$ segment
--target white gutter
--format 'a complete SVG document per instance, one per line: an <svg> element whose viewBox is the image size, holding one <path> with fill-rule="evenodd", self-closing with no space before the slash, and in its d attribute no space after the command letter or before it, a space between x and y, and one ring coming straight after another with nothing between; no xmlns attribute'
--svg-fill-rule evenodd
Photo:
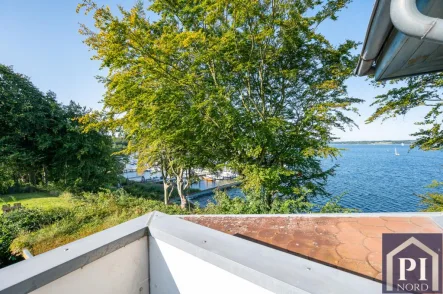
<svg viewBox="0 0 443 294"><path fill-rule="evenodd" d="M443 43L443 19L435 18L424 15L418 10L416 0L391 0L390 14L393 25L400 31L409 36L438 43Z"/></svg>
<svg viewBox="0 0 443 294"><path fill-rule="evenodd" d="M359 60L355 73L359 76L363 76L373 72L373 64L379 53L392 26L389 14L389 7L391 0L376 0L374 6L369 25L367 31L361 54Z"/></svg>

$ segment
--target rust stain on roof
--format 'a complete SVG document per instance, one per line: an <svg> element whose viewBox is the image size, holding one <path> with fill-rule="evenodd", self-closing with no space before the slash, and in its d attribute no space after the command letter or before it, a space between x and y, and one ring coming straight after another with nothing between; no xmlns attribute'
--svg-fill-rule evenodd
<svg viewBox="0 0 443 294"><path fill-rule="evenodd" d="M188 216L184 219L210 228L297 255L373 279L381 280L382 264L382 243L381 238L383 233L442 233L443 231L431 218L425 217L297 217L293 216L259 217L199 216Z"/></svg>

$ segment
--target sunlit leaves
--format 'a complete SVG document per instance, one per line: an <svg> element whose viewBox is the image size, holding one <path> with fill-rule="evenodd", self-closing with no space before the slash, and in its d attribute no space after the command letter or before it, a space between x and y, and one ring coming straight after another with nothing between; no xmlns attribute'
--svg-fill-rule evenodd
<svg viewBox="0 0 443 294"><path fill-rule="evenodd" d="M342 0L318 1L286 0L241 1L213 0L206 1L188 0L169 1L155 0L147 10L157 14L158 20L150 22L139 5L130 11L121 10L119 16L110 13L107 8L94 6L88 1L83 2L83 8L94 10L95 32L84 30L85 42L110 71L105 81L107 89L104 101L108 120L125 129L134 151L147 157L159 155L158 149L152 146L161 146L174 154L172 163L192 167L212 167L226 164L239 171L244 177L245 188L262 192L264 205L270 209L272 201L278 197L295 198L324 194L324 182L332 170L322 171L320 158L337 156L338 150L327 145L333 139L332 128L344 129L354 124L345 114L356 109L352 105L362 101L348 96L344 82L352 73L355 59L350 52L358 45L351 40L334 47L315 27L326 19L335 19L337 14L350 1Z"/></svg>
<svg viewBox="0 0 443 294"><path fill-rule="evenodd" d="M410 148L418 147L424 150L443 149L443 131L441 130L443 101L442 97L443 77L442 73L422 75L399 80L392 81L391 84L397 85L401 85L392 89L383 94L375 97L375 101L371 104L378 107L372 116L368 118L367 123L370 123L378 119L387 119L405 115L414 108L427 108L428 110L422 121L415 123L424 127L412 135L418 138ZM386 83L379 83L378 86L384 86Z"/></svg>

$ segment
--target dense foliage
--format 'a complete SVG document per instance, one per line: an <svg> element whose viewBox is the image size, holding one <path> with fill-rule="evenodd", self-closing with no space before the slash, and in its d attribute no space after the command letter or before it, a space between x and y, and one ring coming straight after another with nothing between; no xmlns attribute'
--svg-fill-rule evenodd
<svg viewBox="0 0 443 294"><path fill-rule="evenodd" d="M215 202L210 202L202 211L206 214L266 214L270 213L275 214L306 213L313 213L317 212L326 213L351 213L358 212L358 209L345 208L339 204L341 196L331 198L324 206L311 203L302 198L284 200L276 198L273 202L270 210L262 201L259 201L260 198L254 195L247 194L246 198L241 198L237 197L232 199L226 193L216 190L214 198Z"/></svg>
<svg viewBox="0 0 443 294"><path fill-rule="evenodd" d="M43 93L26 77L14 72L12 68L0 64L0 193L8 191L13 187L25 184L46 186L50 184L62 189L95 191L101 187L114 182L122 168L116 157L112 155L113 147L112 138L101 131L85 131L77 119L89 113L86 109L73 102L68 105L62 105L56 101L56 96L53 92Z"/></svg>
<svg viewBox="0 0 443 294"><path fill-rule="evenodd" d="M14 255L20 255L23 248L27 248L34 254L39 254L54 248L108 228L142 215L152 211L159 211L170 214L181 214L186 213L178 205L173 205L165 206L162 201L149 199L142 197L133 197L121 189L113 192L106 190L96 193L84 193L76 195L64 195L64 197L69 197L73 204L69 209L69 213L64 215L57 222L49 223L42 223L41 229L37 231L25 228L16 231L20 232L19 236L12 236L14 240L11 247L7 243L4 247ZM9 214L0 215L0 219L7 218L13 214ZM30 210L24 210L21 213L26 216ZM50 214L56 210L50 209L46 212ZM5 231L10 231L10 227L5 227ZM28 218L33 219L32 215Z"/></svg>
<svg viewBox="0 0 443 294"><path fill-rule="evenodd" d="M168 176L175 177L183 207L187 202L181 191L187 187L183 175L192 168L214 168L221 164L230 166L243 176L245 190L268 210L272 210L275 201L306 201L310 196L327 194L324 188L325 181L334 170L323 170L320 163L322 157L335 157L339 150L330 146L333 128L345 128L354 122L346 116L346 111L354 111L352 104L361 101L347 95L344 81L351 75L355 59L350 53L357 45L349 40L335 47L316 31L316 27L327 19L336 19L336 14L350 2L346 0L312 1L293 0L233 1L220 0L202 1L153 1L147 10L159 16L154 22L148 19L141 1L130 10L120 9L118 14L113 14L109 7L100 7L90 0L84 0L77 8L94 14L95 30L82 25L81 32L86 38L85 43L96 53L95 57L108 71L107 77L102 79L108 89L104 98L104 111L105 121L92 127L105 125L113 130L121 128L127 133L128 153L138 152L140 169L154 165L161 166L165 183L165 202L167 203Z"/></svg>
<svg viewBox="0 0 443 294"><path fill-rule="evenodd" d="M69 211L65 209L57 208L55 209L46 210L36 209L23 209L14 211L6 214L0 215L0 268L15 262L21 259L19 255L12 255L10 252L10 246L13 241L20 233L27 232L33 232L45 226L49 225L66 217L69 213Z"/></svg>

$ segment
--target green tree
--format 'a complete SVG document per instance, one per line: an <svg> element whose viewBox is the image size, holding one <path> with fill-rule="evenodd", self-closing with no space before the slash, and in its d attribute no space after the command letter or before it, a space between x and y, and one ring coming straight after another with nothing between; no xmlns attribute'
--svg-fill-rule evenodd
<svg viewBox="0 0 443 294"><path fill-rule="evenodd" d="M405 115L413 109L420 107L424 107L429 109L422 121L415 124L422 126L420 130L413 134L417 139L411 146L411 148L418 147L423 150L439 150L443 148L442 112L443 102L442 92L443 86L443 73L436 73L434 74L420 75L403 79L399 79L388 82L375 83L383 88L386 84L401 85L389 90L386 93L376 96L374 102L370 105L377 106L376 111L368 118L367 123L370 123L378 119L387 119Z"/></svg>
<svg viewBox="0 0 443 294"><path fill-rule="evenodd" d="M14 176L13 169L10 168L6 163L2 162L0 162L0 194L6 193L8 190L8 188L12 187L14 184Z"/></svg>
<svg viewBox="0 0 443 294"><path fill-rule="evenodd" d="M352 104L362 101L348 96L344 82L351 74L355 59L349 52L357 46L350 40L336 47L315 30L326 19L336 19L337 13L350 1L238 1L215 0L209 1L153 1L148 10L158 15L158 20L150 21L146 16L141 2L128 11L120 7L119 17L107 7L100 7L91 1L85 0L77 8L94 13L95 31L83 26L80 32L86 36L85 43L96 52L95 56L109 71L104 81L108 90L104 101L111 127L124 126L138 154L160 154L159 141L166 145L173 163L180 168L170 168L180 186L180 171L197 166L213 166L226 163L240 172L244 177L245 189L251 191L269 210L276 198L291 199L326 194L324 183L333 170L322 170L321 157L337 156L338 150L330 146L333 128L345 128L354 122L346 116L346 111L353 111Z"/></svg>
<svg viewBox="0 0 443 294"><path fill-rule="evenodd" d="M45 94L38 90L27 77L14 72L12 68L0 64L0 191L4 192L14 184L28 183L32 185L43 185L54 184L63 189L95 191L101 187L114 182L122 169L117 157L113 156L113 146L111 137L102 131L83 132L83 127L77 119L87 114L87 110L72 102L66 107L57 102L55 93L49 92Z"/></svg>
<svg viewBox="0 0 443 294"><path fill-rule="evenodd" d="M101 188L117 183L118 175L122 173L123 167L123 163L119 162L119 157L113 154L114 153L112 137L103 131L97 130L90 130L86 132L83 125L79 122L79 118L85 116L89 111L85 108L71 101L70 104L61 108L63 113L61 120L63 127L58 135L56 144L52 147L55 150L50 167L51 180L56 186L73 191L97 191Z"/></svg>
<svg viewBox="0 0 443 294"><path fill-rule="evenodd" d="M377 96L372 104L377 106L376 111L368 118L367 123L370 123L378 119L384 120L406 115L410 111L417 108L426 108L429 110L421 121L415 123L421 127L418 132L411 134L418 139L410 145L411 150L416 147L426 151L443 149L442 111L443 103L442 91L443 87L443 73L435 73L433 74L420 75L402 79L398 79L388 82L383 82L375 83L376 86L383 87L387 84L396 85L400 86L390 89L385 93ZM435 180L427 187L436 191L419 195L427 211L443 211L443 194L441 194L441 189L442 183Z"/></svg>
<svg viewBox="0 0 443 294"><path fill-rule="evenodd" d="M53 123L57 121L57 111L59 106L53 98L52 93L44 94L35 87L27 77L14 72L12 68L0 64L0 156L4 164L10 169L14 182L18 183L21 179L34 185L38 182L37 175L42 172L42 168L47 164L48 156L45 152L51 144L51 139L58 126Z"/></svg>
<svg viewBox="0 0 443 294"><path fill-rule="evenodd" d="M213 166L217 161L216 151L221 149L211 137L217 136L218 130L211 124L207 124L207 120L214 119L208 114L210 110L200 85L193 83L195 74L187 68L192 63L186 62L186 53L180 52L183 40L165 40L164 30L168 28L164 22L151 23L147 20L140 4L136 6L130 11L120 10L123 15L122 19L112 15L109 9L97 7L94 3L87 2L88 9L95 9L96 26L100 33L94 33L84 27L81 32L88 36L85 43L98 52L95 58L102 60L104 66L109 68L109 75L104 81L108 89L104 98L105 112L105 120L90 124L90 128L105 126L112 130L124 129L128 143L125 154L137 154L139 171L142 171L149 167L158 166L161 170L164 188L164 199L166 205L175 186L181 199L181 207L186 207L187 200L184 194L191 182L191 169L200 166ZM85 122L102 115L97 113L86 117ZM175 185L171 181L172 177L176 179Z"/></svg>

